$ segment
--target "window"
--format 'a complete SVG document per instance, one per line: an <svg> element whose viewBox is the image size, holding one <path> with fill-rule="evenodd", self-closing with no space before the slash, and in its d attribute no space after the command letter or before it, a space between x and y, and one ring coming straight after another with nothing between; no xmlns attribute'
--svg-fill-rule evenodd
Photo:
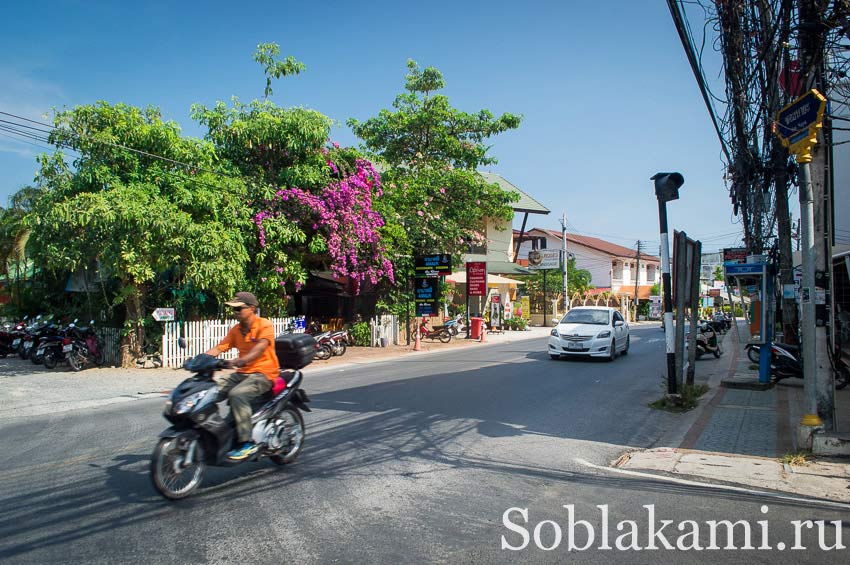
<svg viewBox="0 0 850 565"><path fill-rule="evenodd" d="M620 313L615 311L613 315L613 319L615 323L617 321L623 321L624 323L624 320L621 314Z"/></svg>

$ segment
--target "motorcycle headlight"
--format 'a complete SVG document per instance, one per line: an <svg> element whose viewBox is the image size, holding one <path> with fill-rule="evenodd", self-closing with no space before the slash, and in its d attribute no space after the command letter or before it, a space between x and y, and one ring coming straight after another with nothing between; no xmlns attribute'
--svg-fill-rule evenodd
<svg viewBox="0 0 850 565"><path fill-rule="evenodd" d="M610 337L611 333L610 329L605 331L601 332L597 335L597 338L605 338Z"/></svg>
<svg viewBox="0 0 850 565"><path fill-rule="evenodd" d="M210 389L207 389L190 395L181 400L177 403L175 412L178 414L183 414L190 411L199 404L202 399L206 396Z"/></svg>

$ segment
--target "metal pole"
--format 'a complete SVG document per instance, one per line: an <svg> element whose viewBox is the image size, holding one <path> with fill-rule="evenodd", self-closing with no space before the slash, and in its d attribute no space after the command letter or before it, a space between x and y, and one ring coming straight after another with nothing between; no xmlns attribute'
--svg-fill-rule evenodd
<svg viewBox="0 0 850 565"><path fill-rule="evenodd" d="M800 421L802 425L819 426L823 423L818 415L816 378L815 321L815 260L814 237L814 206L809 158L800 163L800 180L799 195L801 223L802 280L801 287L801 345L804 381L804 395L806 399L806 412ZM798 156L798 162L802 159Z"/></svg>
<svg viewBox="0 0 850 565"><path fill-rule="evenodd" d="M546 319L546 311L547 307L546 300L546 295L547 287L546 282L548 270L544 270L543 273L544 274L543 281L543 326L545 327L547 326Z"/></svg>
<svg viewBox="0 0 850 565"><path fill-rule="evenodd" d="M569 309L568 286L568 265L569 257L567 249L566 215L565 211L561 220L562 228L563 251L564 259L563 286L564 302L564 312L566 313Z"/></svg>
<svg viewBox="0 0 850 565"><path fill-rule="evenodd" d="M691 288L689 289L690 305L690 330L688 338L688 366L686 376L686 384L694 387L695 377L696 341L699 321L700 289L700 282L699 277L701 261L701 242L698 241L693 244L693 253L692 262L689 267L691 271ZM716 338L719 346L719 335Z"/></svg>
<svg viewBox="0 0 850 565"><path fill-rule="evenodd" d="M677 394L677 381L675 373L675 347L673 321L669 249L666 202L658 198L662 268L663 302L664 311L663 316L666 344L668 394Z"/></svg>

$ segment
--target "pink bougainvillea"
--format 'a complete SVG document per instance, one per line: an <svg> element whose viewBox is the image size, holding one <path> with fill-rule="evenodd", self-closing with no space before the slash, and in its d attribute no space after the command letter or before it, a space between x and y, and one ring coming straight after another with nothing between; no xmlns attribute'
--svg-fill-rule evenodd
<svg viewBox="0 0 850 565"><path fill-rule="evenodd" d="M332 272L338 276L351 278L357 291L364 280L376 284L383 276L394 282L393 268L380 241L379 230L384 224L383 218L372 209L372 198L381 196L380 176L369 161L360 159L355 161L356 171L330 183L326 186L313 192L297 187L279 189L269 205L255 214L253 220L258 227L260 245L265 248L267 244L264 223L267 219L283 216L299 225L307 233L313 232L325 239L330 260ZM329 158L326 163L336 175L339 170ZM296 283L296 290L301 285Z"/></svg>

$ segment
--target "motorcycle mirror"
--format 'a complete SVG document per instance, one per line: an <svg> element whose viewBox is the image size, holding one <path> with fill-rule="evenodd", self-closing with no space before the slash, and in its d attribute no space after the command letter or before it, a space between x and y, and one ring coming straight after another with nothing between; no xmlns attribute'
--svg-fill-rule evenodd
<svg viewBox="0 0 850 565"><path fill-rule="evenodd" d="M91 320L90 321L90 326L93 326L95 322L93 319Z"/></svg>
<svg viewBox="0 0 850 565"><path fill-rule="evenodd" d="M187 342L185 338L181 337L178 340L178 346L182 349L187 349Z"/></svg>
<svg viewBox="0 0 850 565"><path fill-rule="evenodd" d="M78 319L79 318L75 318L73 322L75 324L77 323Z"/></svg>

